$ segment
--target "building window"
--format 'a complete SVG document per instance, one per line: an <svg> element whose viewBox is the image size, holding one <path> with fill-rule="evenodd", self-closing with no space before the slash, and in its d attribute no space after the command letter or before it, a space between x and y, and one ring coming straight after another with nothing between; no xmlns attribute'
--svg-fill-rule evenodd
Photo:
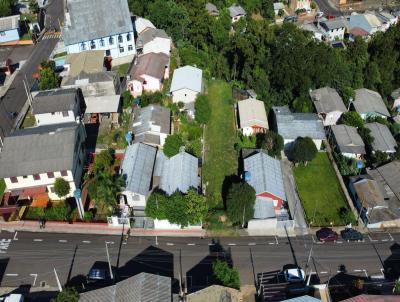
<svg viewBox="0 0 400 302"><path fill-rule="evenodd" d="M91 49L95 49L96 47L95 41L91 41L91 45L90 43L91 47Z"/></svg>
<svg viewBox="0 0 400 302"><path fill-rule="evenodd" d="M10 179L12 183L18 183L18 181L17 177L11 177Z"/></svg>
<svg viewBox="0 0 400 302"><path fill-rule="evenodd" d="M120 53L123 53L124 51L124 47L120 46L119 49Z"/></svg>
<svg viewBox="0 0 400 302"><path fill-rule="evenodd" d="M82 50L86 50L86 45L83 41L81 44L81 48Z"/></svg>
<svg viewBox="0 0 400 302"><path fill-rule="evenodd" d="M3 31L1 31L0 34L0 36L5 36L7 34Z"/></svg>
<svg viewBox="0 0 400 302"><path fill-rule="evenodd" d="M111 51L110 50L106 50L106 56L111 56Z"/></svg>
<svg viewBox="0 0 400 302"><path fill-rule="evenodd" d="M100 43L99 41L101 47L104 47L105 45L104 40L102 39L100 39Z"/></svg>
<svg viewBox="0 0 400 302"><path fill-rule="evenodd" d="M62 170L64 171L61 171L61 176L68 176L68 172L66 170Z"/></svg>
<svg viewBox="0 0 400 302"><path fill-rule="evenodd" d="M130 41L131 39L131 35L129 32L126 36L127 41Z"/></svg>
<svg viewBox="0 0 400 302"><path fill-rule="evenodd" d="M123 43L123 38L120 34L118 37L118 41L119 43Z"/></svg>
<svg viewBox="0 0 400 302"><path fill-rule="evenodd" d="M55 192L54 186L51 186L50 188L50 192L52 193L56 193Z"/></svg>
<svg viewBox="0 0 400 302"><path fill-rule="evenodd" d="M63 118L64 117L68 117L69 115L68 111L62 111Z"/></svg>
<svg viewBox="0 0 400 302"><path fill-rule="evenodd" d="M109 44L112 45L114 44L114 40L113 37L110 37L109 40Z"/></svg>
<svg viewBox="0 0 400 302"><path fill-rule="evenodd" d="M54 173L52 172L47 172L47 176L49 179L54 178Z"/></svg>
<svg viewBox="0 0 400 302"><path fill-rule="evenodd" d="M33 174L33 179L36 180L40 180L41 179L39 174Z"/></svg>
<svg viewBox="0 0 400 302"><path fill-rule="evenodd" d="M29 176L25 175L24 174L23 179L27 179L28 177Z"/></svg>
<svg viewBox="0 0 400 302"><path fill-rule="evenodd" d="M128 45L128 51L132 51L133 50L133 46L132 45Z"/></svg>

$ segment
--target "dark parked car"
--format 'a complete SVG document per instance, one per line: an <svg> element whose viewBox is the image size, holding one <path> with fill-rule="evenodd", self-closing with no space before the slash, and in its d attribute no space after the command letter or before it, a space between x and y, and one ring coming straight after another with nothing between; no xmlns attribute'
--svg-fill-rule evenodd
<svg viewBox="0 0 400 302"><path fill-rule="evenodd" d="M286 23L294 23L298 21L298 17L296 16L289 16L285 17L283 22Z"/></svg>
<svg viewBox="0 0 400 302"><path fill-rule="evenodd" d="M331 229L329 228L323 228L316 232L316 235L319 241L336 241L338 238L338 234Z"/></svg>
<svg viewBox="0 0 400 302"><path fill-rule="evenodd" d="M341 238L342 236L343 240L350 241L362 241L363 239L363 235L359 232L351 228L346 228L346 229L341 231Z"/></svg>

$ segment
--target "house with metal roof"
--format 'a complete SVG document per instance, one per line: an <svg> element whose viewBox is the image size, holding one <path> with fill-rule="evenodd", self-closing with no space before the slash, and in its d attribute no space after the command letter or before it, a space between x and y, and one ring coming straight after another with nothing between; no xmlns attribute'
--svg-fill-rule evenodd
<svg viewBox="0 0 400 302"><path fill-rule="evenodd" d="M400 88L398 88L393 91L390 96L390 100L391 108L397 111L398 112L400 112Z"/></svg>
<svg viewBox="0 0 400 302"><path fill-rule="evenodd" d="M155 179L158 179L158 184L153 184L156 186L170 196L177 191L184 193L187 193L191 189L198 190L200 186L199 169L199 159L183 150L182 149L179 153L169 158L161 151L157 154L156 164L154 172Z"/></svg>
<svg viewBox="0 0 400 302"><path fill-rule="evenodd" d="M322 30L327 41L330 41L343 40L346 28L345 23L340 18L336 18L332 20L328 20L320 22L319 23L319 28Z"/></svg>
<svg viewBox="0 0 400 302"><path fill-rule="evenodd" d="M156 29L156 28L153 23L149 20L141 17L136 17L135 20L134 24L135 26L135 31L137 36L143 32L148 29Z"/></svg>
<svg viewBox="0 0 400 302"><path fill-rule="evenodd" d="M0 39L0 43L2 43L14 41L18 41L20 38L20 15L15 15L11 16L8 16L0 18L0 33L1 31Z"/></svg>
<svg viewBox="0 0 400 302"><path fill-rule="evenodd" d="M239 117L239 127L242 133L247 136L252 135L259 133L264 133L269 127L264 102L251 98L245 100L239 101L237 104L237 109Z"/></svg>
<svg viewBox="0 0 400 302"><path fill-rule="evenodd" d="M127 204L137 210L142 210L145 208L147 199L151 193L152 187L152 180L157 150L155 147L141 143L135 143L126 147L124 158L121 166L120 173L125 181L125 186L122 193L126 198Z"/></svg>
<svg viewBox="0 0 400 302"><path fill-rule="evenodd" d="M212 302L243 302L243 296L241 292L235 289L218 285L212 285L207 287L186 295L186 302L205 302L203 301Z"/></svg>
<svg viewBox="0 0 400 302"><path fill-rule="evenodd" d="M149 28L139 33L136 43L136 47L138 55L146 54L151 53L163 53L169 56L170 54L172 40L171 39L164 30L160 29Z"/></svg>
<svg viewBox="0 0 400 302"><path fill-rule="evenodd" d="M365 88L355 90L355 99L353 103L354 109L359 113L361 117L365 120L369 117L377 117L387 118L391 116L380 94L379 93Z"/></svg>
<svg viewBox="0 0 400 302"><path fill-rule="evenodd" d="M335 125L340 118L343 113L347 111L342 99L336 90L330 87L324 87L310 91L310 96L313 102L317 112L320 117L323 121L324 126L328 126Z"/></svg>
<svg viewBox="0 0 400 302"><path fill-rule="evenodd" d="M208 2L207 4L206 2L205 8L209 15L214 16L219 16L219 11L217 7L212 3Z"/></svg>
<svg viewBox="0 0 400 302"><path fill-rule="evenodd" d="M108 302L129 302L133 301L138 302L172 302L172 285L171 278L164 276L142 272L142 273L136 275L128 278L113 285L81 293L79 297L79 302L107 301Z"/></svg>
<svg viewBox="0 0 400 302"><path fill-rule="evenodd" d="M68 0L64 26L62 29L62 35L68 54L74 53L78 53L89 50L101 50L105 51L105 56L113 58L113 64L119 64L131 62L136 53L133 26L127 0L114 0L110 6L110 1L106 0Z"/></svg>
<svg viewBox="0 0 400 302"><path fill-rule="evenodd" d="M315 144L318 150L321 148L322 142L325 138L325 132L322 120L321 120L317 114L311 113L292 113L287 106L281 106L279 107L274 107L272 108L274 115L274 124L275 128L279 134L283 137L285 146L285 150L290 149L293 143L297 138L302 137L310 137Z"/></svg>
<svg viewBox="0 0 400 302"><path fill-rule="evenodd" d="M152 93L157 91L161 91L163 87L163 81L169 77L169 56L164 53L147 53L147 54L139 56L135 65L131 69L127 83L128 90L130 91L133 97L138 97L144 92L148 92Z"/></svg>
<svg viewBox="0 0 400 302"><path fill-rule="evenodd" d="M171 109L158 105L153 104L143 108L136 108L134 112L134 118L132 126L132 131L134 135L134 142L140 142L155 146L163 146L167 137L171 131Z"/></svg>
<svg viewBox="0 0 400 302"><path fill-rule="evenodd" d="M235 23L241 19L241 18L246 17L246 12L243 8L242 6L236 4L232 4L228 9L232 22L233 23Z"/></svg>
<svg viewBox="0 0 400 302"><path fill-rule="evenodd" d="M256 193L256 199L254 209L254 218L248 224L248 229L258 229L276 227L277 217L285 212L283 204L286 200L286 196L284 187L282 167L280 161L268 155L261 150L256 150L243 158L244 177L246 182L253 187Z"/></svg>
<svg viewBox="0 0 400 302"><path fill-rule="evenodd" d="M119 115L121 111L121 95L106 95L104 96L90 96L85 98L86 109L85 112L85 123L109 123L113 125L119 125Z"/></svg>
<svg viewBox="0 0 400 302"><path fill-rule="evenodd" d="M5 138L0 154L0 178L4 179L8 196L15 197L21 199L29 199L33 200L38 196L53 200L61 199L55 194L54 185L56 179L60 177L64 178L69 184L71 189L67 197L71 196L76 188L79 188L84 165L85 157L84 144L86 137L85 127L80 123L75 122L69 123L47 125L17 130Z"/></svg>
<svg viewBox="0 0 400 302"><path fill-rule="evenodd" d="M183 102L186 109L190 115L194 116L194 104L197 96L203 92L203 87L202 70L198 68L192 66L186 65L188 66L181 67L174 70L173 77L170 89L171 96L174 103Z"/></svg>
<svg viewBox="0 0 400 302"><path fill-rule="evenodd" d="M363 141L356 128L349 126L341 124L342 125L335 125L331 126L332 137L333 143L337 151L342 155L349 158L354 158L359 159L366 154L365 146Z"/></svg>
<svg viewBox="0 0 400 302"><path fill-rule="evenodd" d="M364 126L370 130L370 134L374 139L372 143L372 148L373 152L379 151L390 154L394 154L396 152L397 144L397 143L395 139L386 125L380 123L375 122L371 123L368 123Z"/></svg>
<svg viewBox="0 0 400 302"><path fill-rule="evenodd" d="M44 91L40 91L33 99L32 104L32 112L35 118L36 126L55 124L70 123L80 119L84 112L85 108L85 103L83 95L79 89L72 88L70 89L56 89Z"/></svg>
<svg viewBox="0 0 400 302"><path fill-rule="evenodd" d="M357 14L359 13L354 13L350 15L349 26L349 30L353 29L354 28L360 28L366 31L369 35L373 35L377 32L382 30L382 23L375 14L369 13Z"/></svg>

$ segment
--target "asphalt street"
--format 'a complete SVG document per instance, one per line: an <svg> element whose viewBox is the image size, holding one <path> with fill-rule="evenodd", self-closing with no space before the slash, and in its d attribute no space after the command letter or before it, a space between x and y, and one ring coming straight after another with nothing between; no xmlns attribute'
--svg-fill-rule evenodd
<svg viewBox="0 0 400 302"><path fill-rule="evenodd" d="M45 39L35 45L30 56L21 69L11 85L8 91L0 101L0 137L6 136L12 132L16 122L16 117L11 114L14 113L19 113L23 107L27 99L23 83L24 78L28 80L30 87L33 83L32 75L37 72L37 68L40 63L48 58L56 45L58 41L58 37L51 39ZM64 17L63 10L63 0L51 0L47 8L47 15L52 17L46 19L46 25L49 28L54 28L59 29L59 19L61 23Z"/></svg>
<svg viewBox="0 0 400 302"><path fill-rule="evenodd" d="M336 16L341 15L340 11L335 7L334 7L333 3L330 2L330 0L315 0L321 12L322 11L326 15Z"/></svg>
<svg viewBox="0 0 400 302"><path fill-rule="evenodd" d="M232 261L233 266L239 269L242 284L254 284L257 273L281 270L284 265L296 263L305 269L309 256L311 261L307 271L319 277L322 282L326 282L344 269L350 274L366 276L381 276L388 259L400 261L400 246L395 243L400 241L400 234L381 233L366 236L364 242L353 242L319 243L310 235L289 238L267 237L237 237L213 239L208 238L130 237L127 243L123 243L120 236L85 235L42 233L11 233L3 231L0 235L0 256L2 265L0 268L1 286L17 287L23 285L57 287L54 271L56 268L61 284L80 285L85 282L85 277L93 266L108 268L106 248L107 244L114 273L118 279L122 279L144 271L169 276L177 280L180 276L191 292L212 282L211 264L217 257Z"/></svg>

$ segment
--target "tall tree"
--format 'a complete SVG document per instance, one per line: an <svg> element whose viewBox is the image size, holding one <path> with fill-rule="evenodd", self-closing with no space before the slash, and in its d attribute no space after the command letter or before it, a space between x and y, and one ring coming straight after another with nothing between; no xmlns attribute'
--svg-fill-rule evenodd
<svg viewBox="0 0 400 302"><path fill-rule="evenodd" d="M295 141L290 153L291 158L297 163L304 163L306 166L308 162L313 160L317 154L319 152L318 151L315 144L311 138L309 137L300 137Z"/></svg>
<svg viewBox="0 0 400 302"><path fill-rule="evenodd" d="M284 141L282 137L277 133L273 131L268 130L266 133L258 134L257 137L257 147L263 149L267 151L268 155L280 158L281 154L282 149L283 151L284 145Z"/></svg>
<svg viewBox="0 0 400 302"><path fill-rule="evenodd" d="M254 188L250 186L247 182L242 182L238 183L233 183L229 189L226 200L227 213L228 217L233 224L237 225L246 223L253 218L254 214L254 206L256 197Z"/></svg>
<svg viewBox="0 0 400 302"><path fill-rule="evenodd" d="M166 156L171 157L179 153L181 147L185 145L182 138L179 134L171 134L173 135L169 135L166 139L163 147L163 151Z"/></svg>
<svg viewBox="0 0 400 302"><path fill-rule="evenodd" d="M231 268L227 262L218 259L213 262L212 268L214 277L224 286L233 288L238 289L240 289L240 278L238 270L234 268Z"/></svg>

